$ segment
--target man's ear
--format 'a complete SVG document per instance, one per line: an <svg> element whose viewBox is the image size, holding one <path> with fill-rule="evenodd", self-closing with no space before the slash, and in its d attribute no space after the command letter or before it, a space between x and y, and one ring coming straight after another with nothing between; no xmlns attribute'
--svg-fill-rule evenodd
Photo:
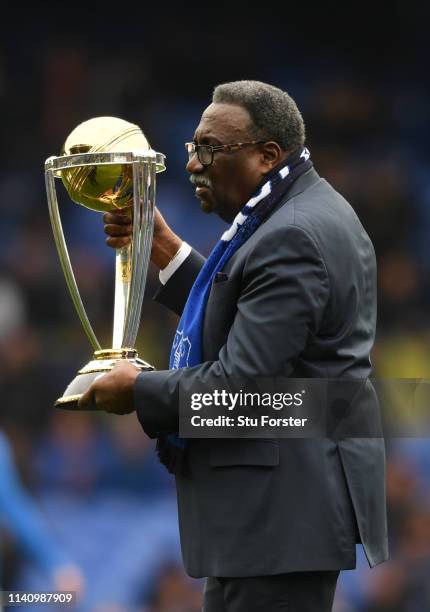
<svg viewBox="0 0 430 612"><path fill-rule="evenodd" d="M263 170L262 168L263 175L267 174L275 167L283 161L286 157L286 152L282 150L278 143L272 141L268 141L262 145L262 158Z"/></svg>

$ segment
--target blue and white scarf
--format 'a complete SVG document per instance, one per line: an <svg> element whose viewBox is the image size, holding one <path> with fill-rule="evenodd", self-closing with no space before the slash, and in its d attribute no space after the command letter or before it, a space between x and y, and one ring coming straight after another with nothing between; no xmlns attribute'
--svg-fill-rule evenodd
<svg viewBox="0 0 430 612"><path fill-rule="evenodd" d="M196 279L186 302L173 342L170 358L169 369L175 369L195 366L202 362L202 334L205 310L212 282L215 276L225 265L232 256L248 239L256 230L277 204L281 202L294 181L313 166L309 152L305 147L291 156L277 168L250 199L236 216L228 230L225 231L211 252ZM178 434L172 434L158 439L157 448L160 460L167 468L169 472L177 474L183 471L187 439L179 438Z"/></svg>

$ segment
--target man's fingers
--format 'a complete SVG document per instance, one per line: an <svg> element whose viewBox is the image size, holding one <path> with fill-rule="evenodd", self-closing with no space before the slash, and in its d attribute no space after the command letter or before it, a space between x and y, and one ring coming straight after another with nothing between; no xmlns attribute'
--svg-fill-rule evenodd
<svg viewBox="0 0 430 612"><path fill-rule="evenodd" d="M110 237L106 239L106 244L111 247L114 248L121 248L127 245L131 242L131 237L127 236L123 237Z"/></svg>
<svg viewBox="0 0 430 612"><path fill-rule="evenodd" d="M103 220L105 224L125 225L129 225L130 223L130 216L122 213L118 213L106 212L103 216Z"/></svg>
<svg viewBox="0 0 430 612"><path fill-rule="evenodd" d="M126 359L121 359L116 362L113 367L111 371L116 372L116 371L120 371L120 372L125 370L132 371L136 370L140 373L141 369L135 364Z"/></svg>
<svg viewBox="0 0 430 612"><path fill-rule="evenodd" d="M93 405L94 399L94 392L92 388L92 386L90 386L88 390L82 395L78 401L78 408L82 410L84 410L88 409Z"/></svg>
<svg viewBox="0 0 430 612"><path fill-rule="evenodd" d="M132 225L128 216L115 213L105 213L103 217L105 223L104 228L105 233L109 236L106 240L106 244L111 247L116 249L121 248L127 245L131 242L132 230Z"/></svg>
<svg viewBox="0 0 430 612"><path fill-rule="evenodd" d="M132 224L125 225L109 224L105 224L104 229L105 233L111 236L130 236L132 233Z"/></svg>

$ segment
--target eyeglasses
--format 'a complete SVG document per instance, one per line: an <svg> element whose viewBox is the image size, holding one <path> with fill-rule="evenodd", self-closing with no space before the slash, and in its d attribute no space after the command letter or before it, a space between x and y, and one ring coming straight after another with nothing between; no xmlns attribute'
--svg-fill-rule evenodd
<svg viewBox="0 0 430 612"><path fill-rule="evenodd" d="M242 147L264 143L266 141L251 141L242 143L228 144L216 146L201 144L197 144L193 142L189 142L185 143L185 147L190 161L196 152L198 159L202 166L206 167L211 165L213 161L214 152L219 151L232 152L241 149Z"/></svg>

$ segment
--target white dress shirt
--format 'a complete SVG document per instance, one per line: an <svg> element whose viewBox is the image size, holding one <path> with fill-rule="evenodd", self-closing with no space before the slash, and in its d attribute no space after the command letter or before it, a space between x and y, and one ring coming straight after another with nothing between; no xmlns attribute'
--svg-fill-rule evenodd
<svg viewBox="0 0 430 612"><path fill-rule="evenodd" d="M189 255L191 251L191 247L186 242L182 242L182 244L180 248L173 258L166 267L159 272L159 279L162 284L165 285L171 277L182 264Z"/></svg>

